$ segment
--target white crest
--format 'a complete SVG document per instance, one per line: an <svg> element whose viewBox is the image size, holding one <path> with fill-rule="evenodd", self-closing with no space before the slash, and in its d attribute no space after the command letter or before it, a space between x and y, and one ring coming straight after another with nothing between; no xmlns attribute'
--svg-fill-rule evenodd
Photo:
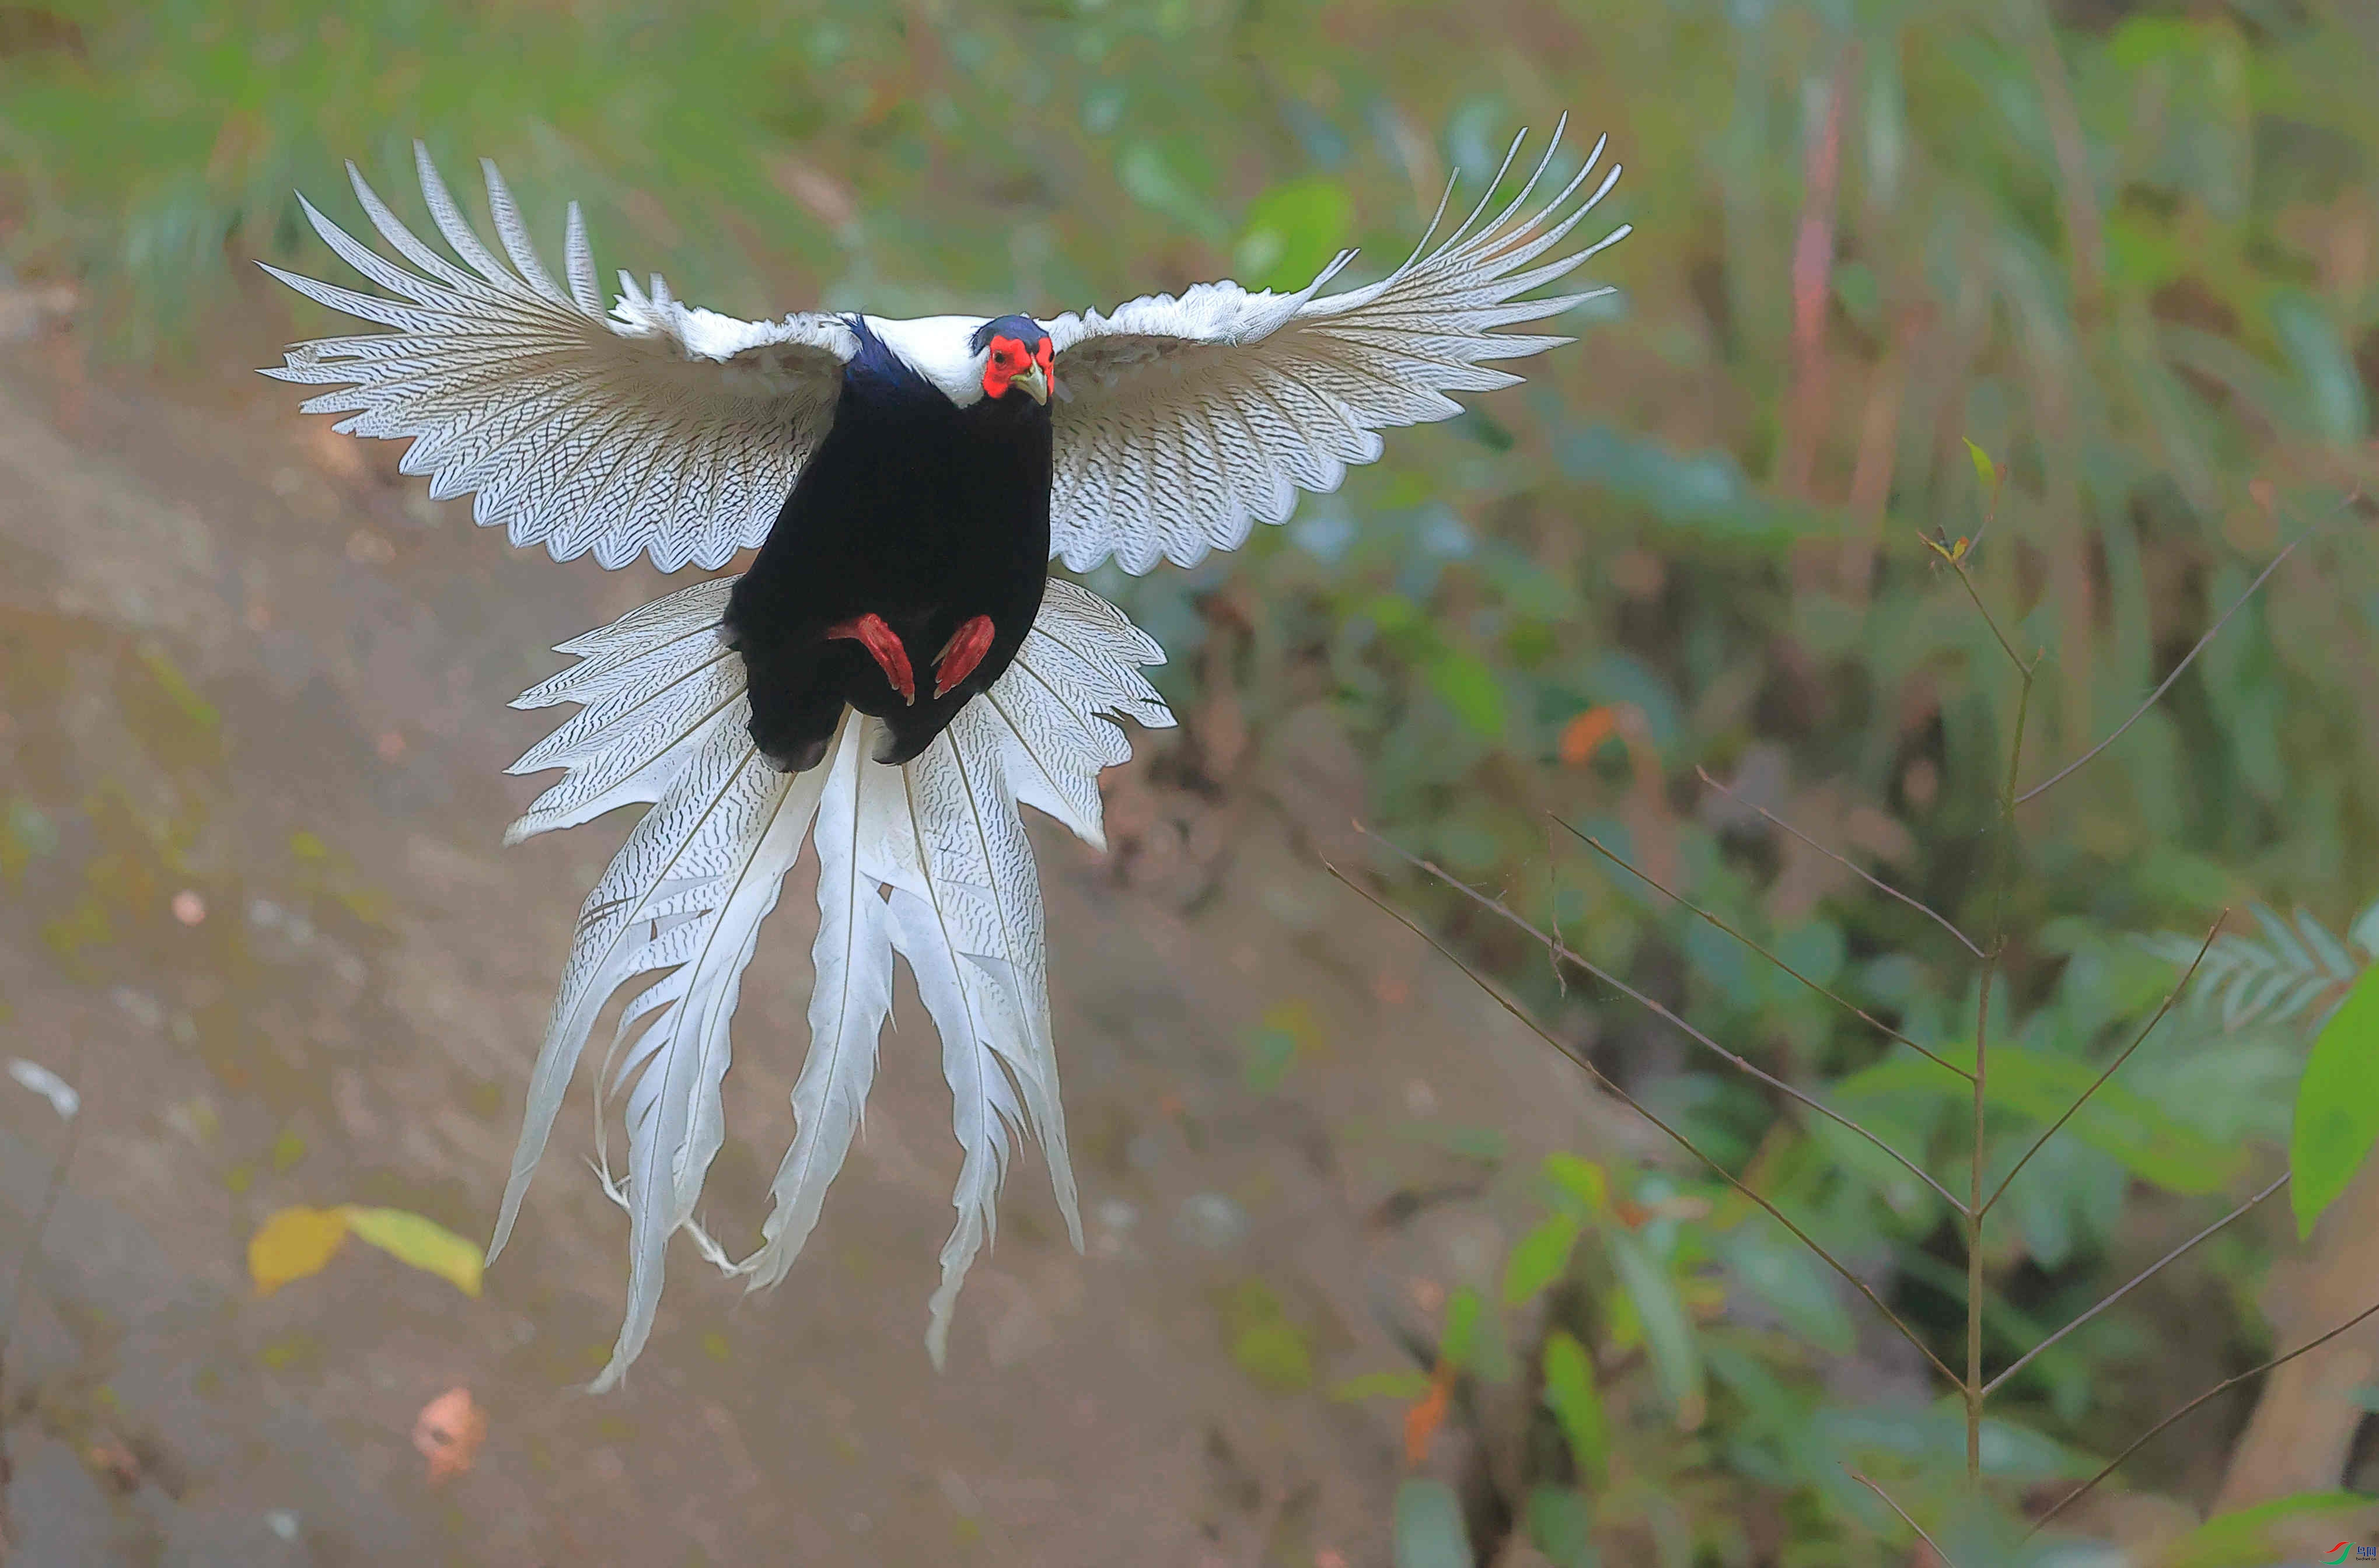
<svg viewBox="0 0 2379 1568"><path fill-rule="evenodd" d="M970 406L983 399L986 353L971 345L972 336L989 318L964 316L946 316L894 320L867 315L863 321L896 356L949 397L959 407Z"/></svg>

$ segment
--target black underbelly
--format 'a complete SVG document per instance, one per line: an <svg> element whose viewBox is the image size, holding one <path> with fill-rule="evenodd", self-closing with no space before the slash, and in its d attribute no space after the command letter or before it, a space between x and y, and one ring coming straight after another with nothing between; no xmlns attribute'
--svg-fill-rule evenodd
<svg viewBox="0 0 2379 1568"><path fill-rule="evenodd" d="M972 698L996 681L1015 657L1041 604L1049 558L1050 433L1046 418L996 405L890 418L851 406L847 396L832 432L803 471L752 567L731 591L723 629L747 664L754 741L777 766L796 771L817 764L846 706L883 718L890 733L877 759L899 764L921 753ZM868 614L882 618L905 649L914 675L914 701L905 701L861 642L829 633ZM961 627L980 614L992 621L992 644L975 669L946 694L936 696L935 660Z"/></svg>

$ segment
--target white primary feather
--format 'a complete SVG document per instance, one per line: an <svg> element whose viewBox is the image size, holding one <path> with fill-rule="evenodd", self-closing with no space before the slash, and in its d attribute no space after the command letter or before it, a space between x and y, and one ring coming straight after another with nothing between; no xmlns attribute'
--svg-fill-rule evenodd
<svg viewBox="0 0 2379 1568"><path fill-rule="evenodd" d="M774 322L744 321L679 304L658 276L646 291L622 273L622 295L606 317L582 216L573 203L565 238L567 293L543 269L507 187L492 163L483 163L490 212L510 265L486 248L417 143L417 175L434 222L467 271L416 238L349 164L355 192L376 230L414 269L396 266L352 238L300 197L311 225L344 260L395 298L360 293L266 266L273 276L326 307L396 331L299 344L267 376L340 389L307 400L306 413L349 413L334 428L363 436L414 439L400 464L405 473L429 475L439 500L476 492L475 517L482 525L504 525L514 545L543 545L557 561L592 551L604 567L619 567L646 552L661 570L720 567L735 550L763 542L802 464L826 433L856 336L839 316L799 312Z"/></svg>
<svg viewBox="0 0 2379 1568"><path fill-rule="evenodd" d="M489 207L508 263L486 248L418 147L418 175L431 216L464 268L417 240L349 167L364 211L412 271L382 259L305 205L316 231L349 265L396 297L371 296L267 268L319 303L395 331L299 344L269 376L339 388L307 401L307 412L348 413L338 430L413 440L401 466L431 476L433 497L476 493L475 517L564 560L590 550L609 568L647 553L660 569L720 566L737 549L762 543L803 464L825 437L857 337L844 319L814 311L756 323L682 306L656 277L646 290L622 273L623 293L605 316L583 221L573 204L566 236L566 291L545 271L502 177L484 163ZM1329 491L1382 452L1379 430L1456 415L1453 392L1495 390L1520 379L1489 365L1570 341L1503 330L1552 317L1609 289L1528 298L1629 232L1624 223L1600 240L1546 259L1616 183L1615 165L1572 211L1603 150L1541 208L1528 205L1559 145L1560 128L1522 193L1490 218L1485 201L1434 250L1424 241L1387 279L1337 295L1320 294L1353 256L1345 252L1304 289L1284 296L1220 281L1049 322L1056 356L1052 553L1078 572L1112 557L1132 573L1240 545L1255 521L1285 522L1299 490ZM872 331L956 403L980 398L981 356L968 340L984 317L867 320Z"/></svg>
<svg viewBox="0 0 2379 1568"><path fill-rule="evenodd" d="M963 1159L954 1202L959 1213L928 1312L927 1348L940 1365L958 1287L995 1224L995 1200L1017 1129L1027 1128L1044 1144L1058 1203L1078 1247L1081 1236L1051 1037L1039 888L1019 807L1028 802L1099 844L1098 771L1129 756L1119 719L1166 727L1173 718L1139 669L1162 661L1161 649L1110 604L1056 580L1012 667L921 755L898 769L870 761L876 720L849 715L820 767L786 777L753 753L741 663L715 636L733 578L700 583L562 645L581 661L523 696L516 706L579 703L582 710L514 765L517 773L561 766L567 776L536 801L510 838L575 824L623 802L652 802L586 901L528 1095L523 1130L489 1257L504 1246L578 1059L607 999L636 975L660 971L625 1007L601 1081L625 1092L630 1158L620 1197L632 1217L628 1313L598 1389L611 1386L645 1345L660 1295L666 1242L689 1223L724 1131L720 1092L741 975L803 839L815 838L820 872L808 1055L791 1097L796 1133L777 1177L760 1248L732 1267L756 1287L781 1280L811 1232L860 1120L890 997L895 953L908 963L940 1037Z"/></svg>
<svg viewBox="0 0 2379 1568"><path fill-rule="evenodd" d="M1461 411L1448 392L1494 390L1521 380L1483 362L1527 356L1571 340L1498 330L1554 316L1609 289L1536 298L1520 297L1564 276L1630 231L1623 224L1599 241L1540 263L1616 183L1616 165L1576 210L1556 217L1594 171L1603 142L1571 182L1538 210L1528 203L1559 144L1560 130L1522 193L1484 223L1485 202L1434 251L1425 247L1382 282L1338 295L1318 293L1353 256L1345 252L1303 290L1285 296L1223 282L1131 301L1110 314L1065 315L1051 323L1057 388L1052 549L1070 570L1087 570L1112 555L1128 573L1146 573L1162 558L1184 566L1242 543L1254 521L1285 522L1299 488L1325 493L1341 484L1346 466L1376 460L1382 428L1447 418Z"/></svg>

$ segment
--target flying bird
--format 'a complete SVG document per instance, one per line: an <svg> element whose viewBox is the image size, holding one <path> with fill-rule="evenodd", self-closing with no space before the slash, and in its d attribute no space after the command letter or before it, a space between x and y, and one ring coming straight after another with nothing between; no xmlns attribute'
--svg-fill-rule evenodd
<svg viewBox="0 0 2379 1568"><path fill-rule="evenodd" d="M1446 202L1407 262L1372 284L1324 294L1353 251L1293 294L1211 283L1084 314L894 319L816 311L751 322L681 304L658 276L604 304L580 208L569 206L561 281L546 271L498 169L481 165L501 258L485 245L417 143L420 192L453 259L418 239L348 164L356 200L400 266L298 199L322 241L380 293L266 270L319 304L390 330L299 344L267 376L330 389L301 404L357 436L411 440L400 465L441 500L473 493L475 519L556 559L714 571L757 546L748 572L704 580L559 646L577 660L513 704L579 708L510 771L565 770L505 834L508 844L638 802L647 808L584 904L538 1057L488 1260L503 1248L575 1068L609 998L640 979L609 1044L597 1096L624 1095L626 1170L603 1179L630 1217L629 1303L598 1390L614 1384L648 1338L675 1233L755 1287L781 1280L804 1245L862 1116L899 955L938 1032L962 1162L925 1343L939 1367L960 1281L996 1225L995 1201L1016 1134L1037 1137L1073 1244L1082 1246L1047 999L1042 905L1021 805L1103 848L1098 774L1129 756L1122 721L1164 728L1174 719L1143 673L1164 652L1108 602L1048 570L1193 564L1381 454L1380 430L1457 415L1452 392L1486 392L1520 380L1494 366L1571 340L1514 332L1609 290L1538 295L1629 231L1566 243L1620 174L1615 165L1587 191L1604 145L1540 201L1560 130L1521 192L1491 214L1486 199L1432 248ZM808 1054L791 1099L795 1127L756 1250L732 1260L693 1220L706 1172L724 1138L721 1088L743 973L804 842L820 866Z"/></svg>

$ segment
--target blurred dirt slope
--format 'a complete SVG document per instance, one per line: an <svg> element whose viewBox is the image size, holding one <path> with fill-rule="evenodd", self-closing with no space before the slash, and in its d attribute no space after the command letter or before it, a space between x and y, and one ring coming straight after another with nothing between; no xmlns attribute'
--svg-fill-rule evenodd
<svg viewBox="0 0 2379 1568"><path fill-rule="evenodd" d="M581 1396L622 1301L623 1224L578 1158L591 1148L583 1082L513 1245L478 1299L352 1247L321 1274L256 1300L241 1258L262 1216L289 1203L397 1202L477 1238L490 1221L569 922L624 819L504 852L498 834L539 785L500 771L554 719L503 704L561 662L545 648L664 589L663 579L522 555L392 476L393 452L334 440L234 367L176 394L62 377L36 344L0 349L0 802L30 846L0 868L0 1055L42 1061L83 1086L86 1108L6 1356L10 1501L25 1562L1250 1562L1327 1548L1376 1562L1399 1456L1397 1408L1323 1397L1340 1377L1409 1365L1382 1320L1421 1321L1446 1284L1495 1262L1510 1186L1448 1145L1490 1129L1525 1171L1538 1152L1626 1136L1544 1049L1320 871L1313 850L1360 807L1336 742L1316 726L1239 766L1226 800L1177 797L1136 773L1114 802L1128 877L1057 833L1042 834L1057 1022L1092 1255L1067 1247L1036 1155L1011 1172L998 1247L968 1284L947 1376L931 1374L920 1341L955 1168L946 1097L906 986L863 1143L788 1285L747 1300L681 1247L658 1333L621 1396ZM755 1234L804 1036L808 900L797 887L769 928L746 987L718 1190L738 1206L704 1218L739 1250ZM0 1258L10 1273L63 1137L45 1102L0 1084ZM432 1492L406 1434L425 1400L466 1384L492 1421L475 1469ZM1249 1041L1299 1043L1276 1089L1251 1087ZM1396 1193L1462 1193L1399 1229ZM205 911L194 925L168 911L186 889Z"/></svg>

